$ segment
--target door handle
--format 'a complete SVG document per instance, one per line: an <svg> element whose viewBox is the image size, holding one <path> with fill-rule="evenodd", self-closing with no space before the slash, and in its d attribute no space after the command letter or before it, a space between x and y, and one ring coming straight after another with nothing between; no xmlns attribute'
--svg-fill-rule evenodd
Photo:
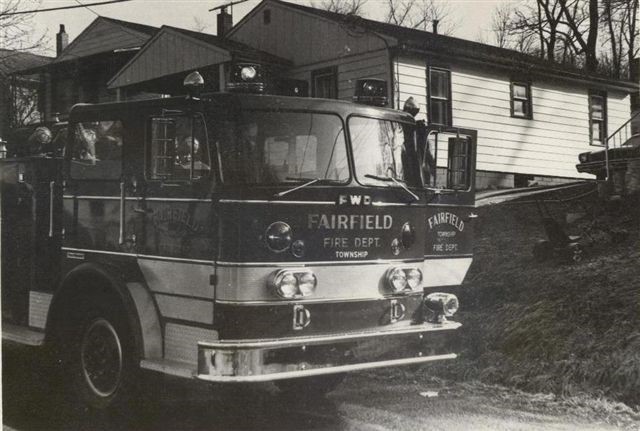
<svg viewBox="0 0 640 431"><path fill-rule="evenodd" d="M153 214L154 212L154 210L153 209L145 208L141 208L137 207L139 208L134 208L133 212L140 214Z"/></svg>

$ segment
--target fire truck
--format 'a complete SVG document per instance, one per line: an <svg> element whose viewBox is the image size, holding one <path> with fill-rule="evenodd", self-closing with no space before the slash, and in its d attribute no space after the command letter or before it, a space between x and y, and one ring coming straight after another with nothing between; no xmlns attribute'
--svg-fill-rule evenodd
<svg viewBox="0 0 640 431"><path fill-rule="evenodd" d="M265 94L254 65L240 65L234 85L227 92L200 94L201 77L195 72L184 79L191 96L73 106L67 122L38 127L31 135L8 145L1 167L2 338L27 345L50 347L64 367L65 379L80 403L94 410L114 408L131 400L143 370L217 383L273 381L281 390L296 393L325 393L333 389L347 372L455 359L450 342L461 325L453 319L459 300L446 289L460 284L471 262L470 220L474 199L475 131L427 127L405 112L384 108L386 84L375 80L359 80L355 100L362 103Z"/></svg>

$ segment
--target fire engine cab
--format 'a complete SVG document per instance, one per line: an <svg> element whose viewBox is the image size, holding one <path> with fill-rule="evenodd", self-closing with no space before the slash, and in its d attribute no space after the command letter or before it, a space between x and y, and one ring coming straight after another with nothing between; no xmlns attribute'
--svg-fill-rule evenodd
<svg viewBox="0 0 640 431"><path fill-rule="evenodd" d="M6 157L1 159L1 238L3 338L22 344L54 346L80 402L94 409L110 408L128 400L142 369L212 382L275 382L282 390L319 393L331 390L348 371L422 363L456 358L448 343L461 325L453 320L459 301L446 287L460 285L471 262L470 213L474 200L475 131L427 127L405 112L383 108L386 84L371 80L359 81L355 99L369 104L263 94L254 66L242 65L237 74L238 82L227 92L128 102L74 106L67 122L47 126L8 146ZM192 89L202 82L196 73L184 80Z"/></svg>

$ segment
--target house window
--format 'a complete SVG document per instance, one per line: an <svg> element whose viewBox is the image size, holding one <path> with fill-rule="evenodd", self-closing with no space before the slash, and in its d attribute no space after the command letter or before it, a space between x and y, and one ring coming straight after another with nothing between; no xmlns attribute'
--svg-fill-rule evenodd
<svg viewBox="0 0 640 431"><path fill-rule="evenodd" d="M607 124L606 95L601 93L591 93L589 96L589 119L590 127L591 145L604 145L607 137Z"/></svg>
<svg viewBox="0 0 640 431"><path fill-rule="evenodd" d="M428 97L428 119L430 124L452 125L451 90L451 86L450 71L445 69L433 68L430 67L428 73L429 88Z"/></svg>
<svg viewBox="0 0 640 431"><path fill-rule="evenodd" d="M532 119L532 108L531 85L527 83L517 82L511 82L511 116L521 118Z"/></svg>
<svg viewBox="0 0 640 431"><path fill-rule="evenodd" d="M332 67L315 71L312 73L313 91L313 97L319 98L338 99L337 76L337 67Z"/></svg>

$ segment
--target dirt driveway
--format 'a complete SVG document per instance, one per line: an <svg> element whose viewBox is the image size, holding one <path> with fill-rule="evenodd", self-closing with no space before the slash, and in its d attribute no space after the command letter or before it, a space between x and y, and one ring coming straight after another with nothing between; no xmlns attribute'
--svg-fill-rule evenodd
<svg viewBox="0 0 640 431"><path fill-rule="evenodd" d="M138 430L401 430L610 430L619 429L640 430L640 415L623 405L588 398L557 400L551 395L534 395L477 383L460 383L450 384L434 379L422 384L412 380L410 371L402 373L382 371L351 375L337 390L325 399L315 400L302 394L294 399L283 397L270 385L220 387L165 379L153 395L163 400L154 412L139 412L126 419L127 425L115 418L79 419L63 414L66 409L53 399L54 388L49 388L34 370L37 363L30 351L12 347L3 351L3 423L8 430L119 430L128 428Z"/></svg>

